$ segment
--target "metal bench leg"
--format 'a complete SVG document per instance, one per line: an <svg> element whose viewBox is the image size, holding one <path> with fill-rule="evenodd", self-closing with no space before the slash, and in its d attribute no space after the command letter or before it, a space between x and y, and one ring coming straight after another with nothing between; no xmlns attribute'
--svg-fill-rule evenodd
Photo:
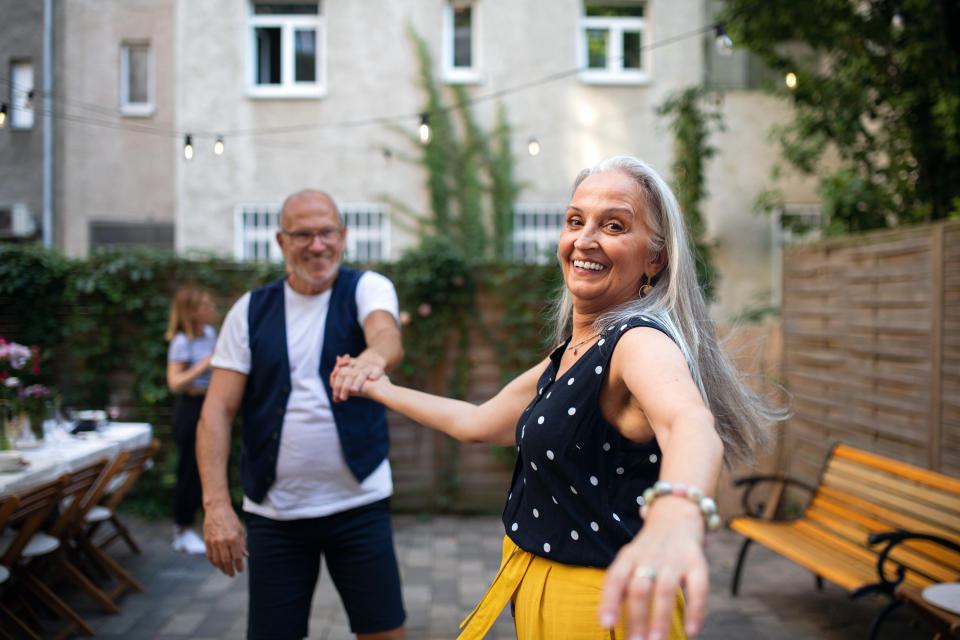
<svg viewBox="0 0 960 640"><path fill-rule="evenodd" d="M731 583L730 587L732 596L736 597L738 594L742 567L746 557L747 551L753 540L749 538L745 538L744 542L740 550L734 572L731 579Z"/></svg>
<svg viewBox="0 0 960 640"><path fill-rule="evenodd" d="M893 600L885 606L876 617L870 628L868 636L868 640L875 640L879 632L880 626L888 615L903 604L900 600Z"/></svg>

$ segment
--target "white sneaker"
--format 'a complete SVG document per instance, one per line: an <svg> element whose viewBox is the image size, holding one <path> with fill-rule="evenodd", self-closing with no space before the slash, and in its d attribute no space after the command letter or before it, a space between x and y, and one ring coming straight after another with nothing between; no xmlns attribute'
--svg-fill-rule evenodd
<svg viewBox="0 0 960 640"><path fill-rule="evenodd" d="M202 538L191 529L186 529L179 533L175 532L172 546L174 550L191 554L204 554L206 550L205 544Z"/></svg>

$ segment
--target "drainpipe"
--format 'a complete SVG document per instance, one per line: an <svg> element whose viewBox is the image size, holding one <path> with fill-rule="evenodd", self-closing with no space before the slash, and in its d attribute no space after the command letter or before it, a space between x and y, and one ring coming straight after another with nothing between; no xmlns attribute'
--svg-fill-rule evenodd
<svg viewBox="0 0 960 640"><path fill-rule="evenodd" d="M54 5L53 0L44 0L43 37L43 149L42 184L42 238L44 247L49 248L53 247L53 119L52 115L53 103L52 99L54 86L53 70L54 66L53 59L53 13Z"/></svg>

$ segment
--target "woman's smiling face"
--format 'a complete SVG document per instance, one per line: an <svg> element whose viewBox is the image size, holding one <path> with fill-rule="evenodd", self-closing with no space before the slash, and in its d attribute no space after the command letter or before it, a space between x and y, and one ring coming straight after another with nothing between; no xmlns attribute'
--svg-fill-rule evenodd
<svg viewBox="0 0 960 640"><path fill-rule="evenodd" d="M661 253L650 251L650 233L646 223L646 198L639 185L627 174L618 169L589 175L577 188L567 209L565 225L558 244L558 252L566 285L573 297L575 308L582 313L597 314L611 309L637 296L644 274L649 278L657 274L663 267Z"/></svg>

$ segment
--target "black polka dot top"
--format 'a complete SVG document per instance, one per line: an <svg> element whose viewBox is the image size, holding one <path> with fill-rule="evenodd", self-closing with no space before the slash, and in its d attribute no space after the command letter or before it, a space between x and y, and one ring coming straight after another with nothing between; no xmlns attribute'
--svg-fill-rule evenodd
<svg viewBox="0 0 960 640"><path fill-rule="evenodd" d="M602 332L599 340L590 348L558 379L556 372L567 344L561 345L550 355L550 363L538 382L537 394L522 414L516 429L518 456L503 516L506 533L521 549L565 564L605 568L611 563L618 550L635 536L642 524L639 514L641 493L659 478L661 452L656 440L639 443L628 440L603 418L599 406L601 385L617 341L629 327L652 327L670 335L664 327L647 316L640 316Z"/></svg>

